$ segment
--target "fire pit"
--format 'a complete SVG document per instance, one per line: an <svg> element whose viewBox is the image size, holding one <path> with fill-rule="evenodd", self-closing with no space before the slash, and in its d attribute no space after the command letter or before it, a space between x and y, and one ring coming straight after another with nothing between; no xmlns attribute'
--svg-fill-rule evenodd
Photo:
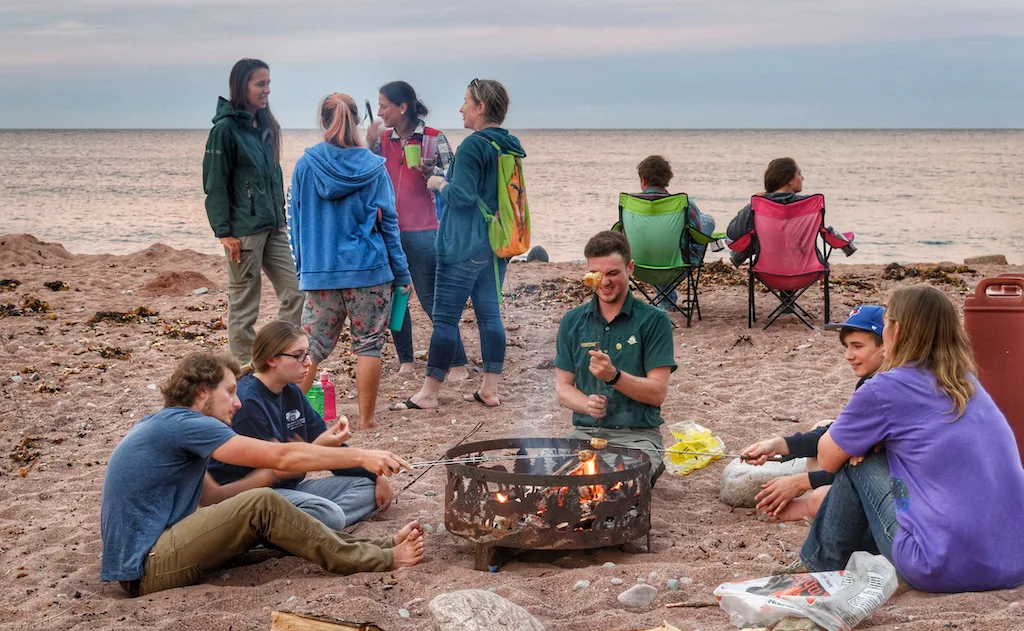
<svg viewBox="0 0 1024 631"><path fill-rule="evenodd" d="M480 462L446 464L447 480L445 498L445 523L448 531L477 543L475 568L483 571L501 564L512 549L558 550L586 549L623 545L646 535L649 551L650 511L649 457L640 450L612 447L593 449L587 441L547 438L493 440L466 444L449 450L445 456L449 459L481 458Z"/></svg>

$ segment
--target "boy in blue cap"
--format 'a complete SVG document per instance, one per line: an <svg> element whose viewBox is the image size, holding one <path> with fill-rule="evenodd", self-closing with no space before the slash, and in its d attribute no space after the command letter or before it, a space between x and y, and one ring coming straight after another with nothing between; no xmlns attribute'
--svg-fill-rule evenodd
<svg viewBox="0 0 1024 631"><path fill-rule="evenodd" d="M828 428L832 421L818 423L811 431L784 437L777 437L756 443L743 450L741 454L749 464L760 465L775 455L791 455L808 458L807 472L773 479L762 486L762 491L754 498L758 501L757 508L779 521L795 521L807 517L814 517L835 475L819 469L816 462L818 441ZM840 340L846 350L844 356L859 380L854 389L859 388L878 371L882 363L882 334L884 323L884 306L865 305L853 308L845 322L825 324L827 330L839 330ZM812 491L804 497L797 497L806 491ZM856 458L854 465L864 458Z"/></svg>

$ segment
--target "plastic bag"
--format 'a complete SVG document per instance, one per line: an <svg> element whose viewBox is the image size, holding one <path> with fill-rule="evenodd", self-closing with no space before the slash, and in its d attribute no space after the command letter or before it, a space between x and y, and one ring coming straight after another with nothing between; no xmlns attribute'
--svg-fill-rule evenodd
<svg viewBox="0 0 1024 631"><path fill-rule="evenodd" d="M868 617L893 595L898 583L895 568L885 557L861 551L853 554L845 570L839 571L771 576L738 583L723 583L713 592L721 608L730 615L730 620L736 627L757 626L770 626L788 616L807 618L829 631L848 631Z"/></svg>
<svg viewBox="0 0 1024 631"><path fill-rule="evenodd" d="M724 442L717 437L712 435L710 430L693 422L680 422L672 425L668 428L677 441L669 450L688 451L724 454L725 448ZM672 475L683 476L706 466L712 461L719 458L712 456L697 456L667 453L664 459L666 471Z"/></svg>

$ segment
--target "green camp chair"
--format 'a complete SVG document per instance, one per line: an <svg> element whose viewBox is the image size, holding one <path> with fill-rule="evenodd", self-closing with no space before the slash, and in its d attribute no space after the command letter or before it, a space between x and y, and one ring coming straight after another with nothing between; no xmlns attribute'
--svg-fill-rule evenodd
<svg viewBox="0 0 1024 631"><path fill-rule="evenodd" d="M629 241L634 263L634 270L630 282L654 306L666 301L686 316L686 326L690 328L693 311L701 319L698 291L703 259L690 261L690 244L707 245L714 241L715 237L703 234L695 226L689 212L688 196L683 193L664 196L621 193L619 199L619 221L612 230L622 230ZM670 299L670 294L686 282L686 298L677 302ZM645 288L641 281L655 288L653 292Z"/></svg>

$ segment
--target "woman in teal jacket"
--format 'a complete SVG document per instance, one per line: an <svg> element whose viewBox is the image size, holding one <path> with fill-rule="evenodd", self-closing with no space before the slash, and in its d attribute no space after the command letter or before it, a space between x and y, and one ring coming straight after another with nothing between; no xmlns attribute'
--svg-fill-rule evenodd
<svg viewBox="0 0 1024 631"><path fill-rule="evenodd" d="M228 332L230 352L244 364L250 361L261 295L261 268L271 280L280 303L278 318L299 324L303 298L299 291L285 227L283 179L280 163L281 145L281 127L269 109L270 75L267 64L257 59L242 59L233 66L229 77L230 99L219 98L213 127L208 138L203 165L204 190L207 196L205 204L211 228L224 247L228 262Z"/></svg>
<svg viewBox="0 0 1024 631"><path fill-rule="evenodd" d="M455 357L458 327L467 299L471 298L480 335L484 375L480 389L465 398L488 407L501 405L497 391L503 369L506 341L496 289L503 280L507 259L496 259L488 238L487 224L477 204L479 198L490 208L498 208L498 152L510 152L526 156L517 138L501 127L508 110L510 96L499 81L475 79L467 87L461 112L465 127L475 132L462 142L449 168L447 178L435 176L428 180L427 187L440 193L445 209L441 217L436 244L437 261L433 313L433 328L428 355L426 379L420 391L402 403L391 406L396 410L438 407L438 394Z"/></svg>
<svg viewBox="0 0 1024 631"><path fill-rule="evenodd" d="M361 429L371 428L381 373L381 352L389 324L393 286L404 286L407 292L413 288L400 237L394 191L383 159L361 145L357 127L359 123L358 108L351 96L336 92L326 97L320 105L320 119L325 141L307 149L294 168L288 203L290 235L301 290L307 292L301 323L309 338L309 352L313 364L300 386L307 393L321 363L333 350L348 319L353 354L357 355L356 380Z"/></svg>

